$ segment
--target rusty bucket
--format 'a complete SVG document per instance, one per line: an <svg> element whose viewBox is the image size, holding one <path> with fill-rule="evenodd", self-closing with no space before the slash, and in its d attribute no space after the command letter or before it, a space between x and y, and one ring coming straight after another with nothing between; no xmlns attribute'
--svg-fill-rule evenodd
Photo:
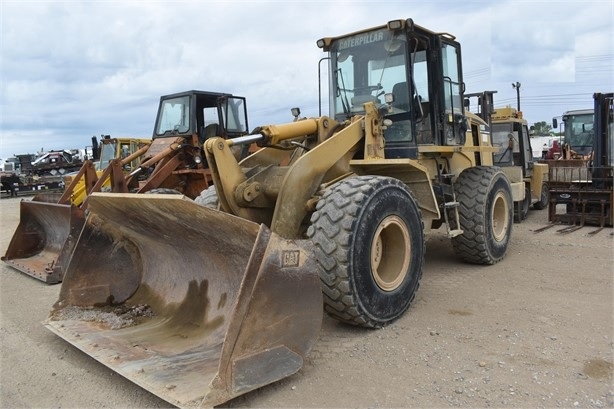
<svg viewBox="0 0 614 409"><path fill-rule="evenodd" d="M56 196L37 195L30 201L24 200L20 201L20 221L15 231L5 254L1 259L13 268L49 284L54 284L62 281L65 266L74 245L74 241L82 228L85 219L83 210L69 204L58 204Z"/></svg>
<svg viewBox="0 0 614 409"><path fill-rule="evenodd" d="M319 278L311 254L311 245L308 241L283 239L263 225L200 206L184 196L141 194L97 194L90 195L89 214L68 264L57 301L45 325L53 332L118 373L163 399L179 407L214 406L249 391L291 375L302 367L304 358L316 341L322 321L322 298Z"/></svg>

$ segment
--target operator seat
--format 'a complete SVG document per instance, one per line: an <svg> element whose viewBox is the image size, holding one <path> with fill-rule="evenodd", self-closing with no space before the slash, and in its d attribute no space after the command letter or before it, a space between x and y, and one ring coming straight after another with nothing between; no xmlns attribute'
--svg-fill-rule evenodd
<svg viewBox="0 0 614 409"><path fill-rule="evenodd" d="M213 123L206 126L204 131L205 135L204 135L206 140L207 139L213 137L218 136L218 132L219 126L217 123Z"/></svg>
<svg viewBox="0 0 614 409"><path fill-rule="evenodd" d="M433 136L430 128L429 105L428 101L423 102L420 95L416 95L414 99L414 117L421 109L422 113L422 117L417 119L416 124L417 138L418 144L430 144L434 143ZM392 92L395 98L394 106L398 109L405 111L410 111L410 96L407 84L407 82L399 82L394 85Z"/></svg>
<svg viewBox="0 0 614 409"><path fill-rule="evenodd" d="M202 128L200 139L200 143L202 144L208 139L213 137L218 136L219 126L217 123L212 123Z"/></svg>
<svg viewBox="0 0 614 409"><path fill-rule="evenodd" d="M399 82L394 85L392 91L395 100L394 105L395 108L405 111L409 111L409 92L407 82Z"/></svg>

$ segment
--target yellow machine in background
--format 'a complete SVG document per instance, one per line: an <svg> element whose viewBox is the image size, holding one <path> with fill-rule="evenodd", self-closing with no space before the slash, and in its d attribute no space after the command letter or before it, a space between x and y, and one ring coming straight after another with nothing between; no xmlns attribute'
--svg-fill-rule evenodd
<svg viewBox="0 0 614 409"><path fill-rule="evenodd" d="M502 167L512 182L524 182L524 190L523 199L515 202L514 213L515 221L520 222L526 218L531 205L538 210L545 209L548 205L549 198L548 173L548 165L537 161L541 158L533 158L528 122L523 118L522 113L511 107L495 109L492 114L491 134L493 145L500 147L500 151L495 154L494 164Z"/></svg>
<svg viewBox="0 0 614 409"><path fill-rule="evenodd" d="M501 167L510 180L514 197L514 221L518 223L525 219L531 206L538 210L545 209L549 203L548 165L539 159L533 157L529 127L521 112L511 107L498 108L494 109L494 94L498 91L485 91L476 93L465 94L465 106L470 107L472 98L477 98L477 115L488 122L493 146L498 148L493 160L495 165Z"/></svg>
<svg viewBox="0 0 614 409"><path fill-rule="evenodd" d="M119 159L123 163L122 168L125 173L130 173L140 165L140 159L143 154L151 143L151 139L144 139L125 137L113 138L107 137L100 140L99 152L99 159L92 163L83 165L81 175L76 184L73 182L77 174L69 174L64 177L65 191L63 197L65 197L69 194L71 205L80 206L87 196L87 187L92 187L98 180L113 159ZM111 188L111 181L108 177L102 184L102 189L106 190ZM91 172L87 172L83 169L90 169L93 164L97 176L92 177Z"/></svg>

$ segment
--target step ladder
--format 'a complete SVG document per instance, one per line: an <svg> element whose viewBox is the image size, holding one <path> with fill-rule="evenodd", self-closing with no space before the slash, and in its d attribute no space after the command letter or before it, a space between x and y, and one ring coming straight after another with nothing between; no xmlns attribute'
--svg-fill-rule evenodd
<svg viewBox="0 0 614 409"><path fill-rule="evenodd" d="M460 227L460 218L458 209L460 205L456 198L452 183L452 178L456 175L452 174L443 174L438 172L438 185L440 192L439 203L439 207L444 216L447 232L447 237L452 238L460 235L464 232ZM455 223L456 228L452 229L450 225L450 220L451 216ZM451 198L451 200L446 201L446 197Z"/></svg>

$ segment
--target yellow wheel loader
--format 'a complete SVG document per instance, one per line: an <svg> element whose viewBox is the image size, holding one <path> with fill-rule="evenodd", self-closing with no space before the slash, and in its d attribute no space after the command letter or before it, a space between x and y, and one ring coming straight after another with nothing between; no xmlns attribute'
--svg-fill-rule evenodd
<svg viewBox="0 0 614 409"><path fill-rule="evenodd" d="M245 98L225 93L198 91L192 90L161 97L152 139L143 145L134 141L110 139L102 141L100 164L97 169L93 162L87 161L70 182L62 195L51 195L37 196L31 201L22 201L20 205L20 222L2 260L16 269L35 278L50 284L61 282L66 264L85 219L84 213L88 206L88 194L105 190L115 193L137 192L168 193L183 194L192 198L197 197L211 182L209 171L203 158L202 142L210 136L234 137L246 134L248 129ZM244 151L238 151L237 156L244 155Z"/></svg>
<svg viewBox="0 0 614 409"><path fill-rule="evenodd" d="M502 167L511 181L524 183L524 187L521 201L515 202L514 207L514 220L519 223L527 217L529 209L532 205L537 210L545 209L549 203L548 165L534 160L530 141L528 124L520 112L513 108L508 107L495 109L492 115L492 121L491 132L493 145L502 147L494 158L495 164Z"/></svg>
<svg viewBox="0 0 614 409"><path fill-rule="evenodd" d="M444 226L456 253L467 262L492 265L505 257L513 225L513 194L509 180L500 168L493 166L493 149L483 119L464 111L460 45L450 34L432 32L407 20L394 20L384 25L339 37L321 39L317 44L330 55L330 116L299 119L287 124L258 127L251 134L237 138L208 138L203 147L214 183L195 200L179 195L92 194L89 200L89 214L66 271L58 299L45 325L53 332L138 385L179 407L213 406L299 371L317 338L324 308L332 316L351 325L375 328L391 323L407 310L416 293L424 266L425 243L424 230ZM262 148L239 162L233 149L256 143Z"/></svg>
<svg viewBox="0 0 614 409"><path fill-rule="evenodd" d="M490 127L493 146L498 147L499 151L494 156L494 163L503 169L515 189L520 189L513 195L519 199L514 201L514 221L519 223L526 218L531 206L537 210L545 209L549 202L548 165L533 157L528 122L523 117L522 112L510 107L493 109L493 96L497 91L484 91L479 93L465 94L466 106L470 105L469 97L478 97L478 115L488 123Z"/></svg>

